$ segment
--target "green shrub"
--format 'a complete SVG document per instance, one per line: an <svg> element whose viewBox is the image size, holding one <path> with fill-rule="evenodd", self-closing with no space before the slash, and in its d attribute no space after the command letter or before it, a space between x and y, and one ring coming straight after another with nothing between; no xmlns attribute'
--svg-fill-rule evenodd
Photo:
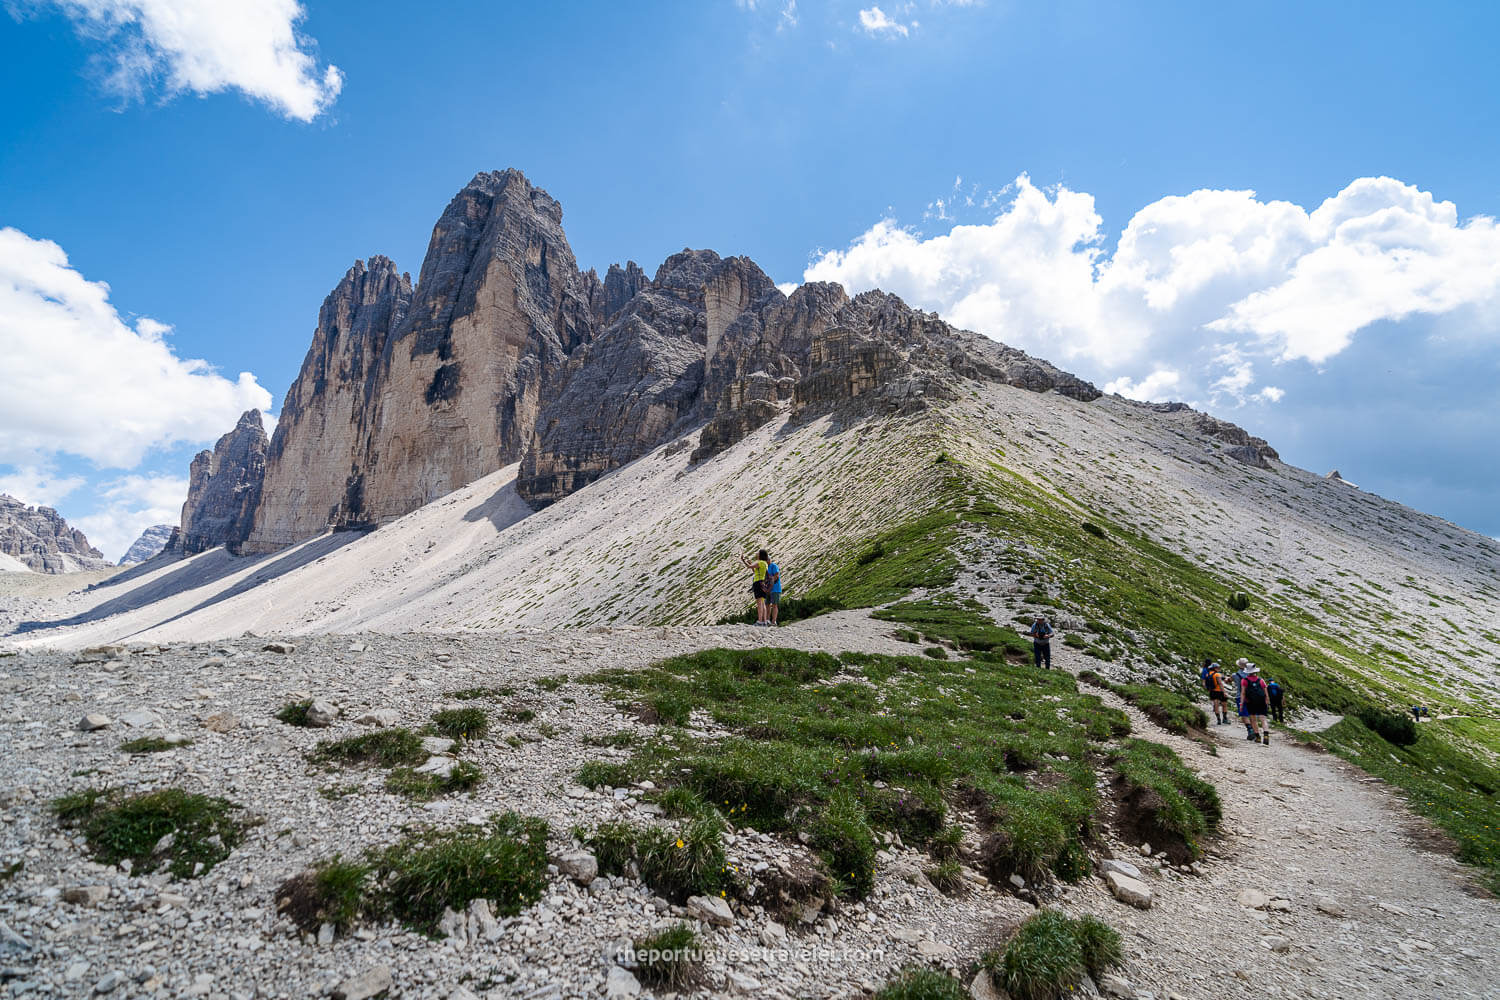
<svg viewBox="0 0 1500 1000"><path fill-rule="evenodd" d="M273 894L278 912L288 917L304 932L314 933L325 923L331 924L340 932L348 930L365 913L372 869L367 863L344 861L338 854L331 859L286 881Z"/></svg>
<svg viewBox="0 0 1500 1000"><path fill-rule="evenodd" d="M692 895L718 895L728 883L727 866L721 837L722 821L715 815L695 817L678 831L660 827L637 827L622 821L605 822L591 831L575 830L575 834L595 855L603 874L628 875L633 863L641 881L659 895L681 905Z"/></svg>
<svg viewBox="0 0 1500 1000"><path fill-rule="evenodd" d="M320 741L310 755L315 762L351 765L378 765L387 767L421 764L430 756L423 747L421 737L406 728L396 727L357 736L331 741Z"/></svg>
<svg viewBox="0 0 1500 1000"><path fill-rule="evenodd" d="M1250 596L1245 592L1241 591L1237 591L1230 594L1226 603L1230 609L1238 612L1242 612L1248 610L1251 604Z"/></svg>
<svg viewBox="0 0 1500 1000"><path fill-rule="evenodd" d="M707 949L691 926L683 922L649 936L633 940L635 974L641 983L655 990L678 992L690 989L702 981L703 954Z"/></svg>
<svg viewBox="0 0 1500 1000"><path fill-rule="evenodd" d="M1194 701L1176 692L1153 685L1109 685L1110 689L1141 710L1147 717L1167 731L1183 735L1190 729L1207 729L1209 716Z"/></svg>
<svg viewBox="0 0 1500 1000"><path fill-rule="evenodd" d="M490 899L502 916L514 916L540 898L546 886L547 824L542 820L505 812L484 826L468 826L450 831L420 831L379 852L374 859L375 874L381 886L381 901L393 916L419 931L432 932L445 907L461 911L474 899Z"/></svg>
<svg viewBox="0 0 1500 1000"><path fill-rule="evenodd" d="M636 848L641 880L657 894L677 904L683 904L692 895L719 895L726 882L726 860L722 843L720 821L716 818L700 818L690 822L677 833L661 828L650 828L637 839Z"/></svg>
<svg viewBox="0 0 1500 1000"><path fill-rule="evenodd" d="M852 795L844 793L836 796L814 821L811 828L811 844L822 856L833 878L847 887L849 893L856 898L864 898L873 890L876 854L875 840L861 808Z"/></svg>
<svg viewBox="0 0 1500 1000"><path fill-rule="evenodd" d="M957 860L946 860L925 870L925 875L934 887L945 894L952 895L964 887L963 866Z"/></svg>
<svg viewBox="0 0 1500 1000"><path fill-rule="evenodd" d="M241 816L241 807L225 799L169 788L130 796L107 790L90 789L55 799L51 807L62 825L80 828L96 862L113 866L129 859L134 873L145 874L165 865L175 878L192 878L211 870L240 844L249 825ZM169 834L171 838L160 851L155 850Z"/></svg>
<svg viewBox="0 0 1500 1000"><path fill-rule="evenodd" d="M1118 934L1095 918L1075 920L1056 910L1043 910L1025 921L1000 955L988 954L980 965L990 968L997 984L1016 1000L1055 1000L1073 991L1085 974L1096 976L1119 963L1121 946Z"/></svg>
<svg viewBox="0 0 1500 1000"><path fill-rule="evenodd" d="M1418 738L1418 726L1414 717L1409 714L1370 707L1361 710L1356 716L1365 726L1389 742L1398 746L1410 746L1416 743Z"/></svg>
<svg viewBox="0 0 1500 1000"><path fill-rule="evenodd" d="M455 792L471 790L483 781L483 772L478 766L467 761L457 761L449 774L445 777L434 774L417 773L412 767L398 767L389 774L385 783L386 789L392 793L419 800L427 800Z"/></svg>
<svg viewBox="0 0 1500 1000"><path fill-rule="evenodd" d="M313 703L310 699L298 702L288 703L275 713L275 718L289 725L300 727L309 727L310 724L307 717Z"/></svg>
<svg viewBox="0 0 1500 1000"><path fill-rule="evenodd" d="M1105 538L1105 531L1101 527L1091 522L1085 521L1081 523L1081 528L1086 532L1098 538Z"/></svg>
<svg viewBox="0 0 1500 1000"><path fill-rule="evenodd" d="M158 737L143 737L123 742L118 749L122 752L135 755L170 751L191 745L191 740L182 740L174 742Z"/></svg>
<svg viewBox="0 0 1500 1000"><path fill-rule="evenodd" d="M515 688L507 686L498 688L485 686L450 691L448 697L457 700L465 701L470 700L496 700L500 698L512 696L515 692Z"/></svg>
<svg viewBox="0 0 1500 1000"><path fill-rule="evenodd" d="M488 733L489 723L487 714L479 707L441 710L433 715L430 725L432 730L439 735L460 742L484 737Z"/></svg>
<svg viewBox="0 0 1500 1000"><path fill-rule="evenodd" d="M875 1000L967 1000L969 993L960 982L946 973L934 969L917 966L907 966L897 976L874 995Z"/></svg>
<svg viewBox="0 0 1500 1000"><path fill-rule="evenodd" d="M941 646L935 646L924 649L924 655L935 659L944 660L948 659L948 654L946 649Z"/></svg>
<svg viewBox="0 0 1500 1000"><path fill-rule="evenodd" d="M625 765L617 762L599 761L587 761L576 773L575 778L579 784L587 788L596 789L603 787L624 787L630 785L630 777L628 769Z"/></svg>
<svg viewBox="0 0 1500 1000"><path fill-rule="evenodd" d="M1185 766L1170 748L1140 739L1131 739L1110 755L1120 793L1118 797L1128 825L1133 824L1140 838L1171 852L1179 843L1190 859L1200 855L1199 839L1216 829L1222 818L1222 806L1216 789Z"/></svg>

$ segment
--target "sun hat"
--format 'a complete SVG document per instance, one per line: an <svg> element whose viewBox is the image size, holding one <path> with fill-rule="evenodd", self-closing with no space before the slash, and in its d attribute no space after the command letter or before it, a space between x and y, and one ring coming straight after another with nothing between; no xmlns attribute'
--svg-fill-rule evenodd
<svg viewBox="0 0 1500 1000"><path fill-rule="evenodd" d="M1258 669L1254 663L1248 663L1246 667L1247 673L1254 675L1258 675Z"/></svg>

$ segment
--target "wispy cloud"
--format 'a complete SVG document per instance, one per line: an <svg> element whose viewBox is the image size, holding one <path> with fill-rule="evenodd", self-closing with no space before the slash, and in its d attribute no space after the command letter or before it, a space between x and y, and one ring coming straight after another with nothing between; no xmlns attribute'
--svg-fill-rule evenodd
<svg viewBox="0 0 1500 1000"><path fill-rule="evenodd" d="M51 7L59 8L74 22L80 34L103 43L107 88L126 99L140 99L158 89L168 96L184 93L203 95L234 89L291 119L308 122L325 112L342 90L344 75L335 65L320 65L314 53L315 43L296 30L307 14L299 0L21 0L8 4L13 12Z"/></svg>
<svg viewBox="0 0 1500 1000"><path fill-rule="evenodd" d="M873 6L867 9L862 9L858 12L859 26L865 33L872 36L895 37L907 37L910 32L909 26L891 18L878 6Z"/></svg>

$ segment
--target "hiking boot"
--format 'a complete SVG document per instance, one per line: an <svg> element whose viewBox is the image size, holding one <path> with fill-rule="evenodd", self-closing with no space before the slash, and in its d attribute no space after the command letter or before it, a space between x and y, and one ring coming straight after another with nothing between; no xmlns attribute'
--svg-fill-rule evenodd
<svg viewBox="0 0 1500 1000"><path fill-rule="evenodd" d="M1252 731L1247 732L1247 741L1258 741L1258 736Z"/></svg>
<svg viewBox="0 0 1500 1000"><path fill-rule="evenodd" d="M1268 746L1269 744L1269 733L1262 734L1262 744Z"/></svg>

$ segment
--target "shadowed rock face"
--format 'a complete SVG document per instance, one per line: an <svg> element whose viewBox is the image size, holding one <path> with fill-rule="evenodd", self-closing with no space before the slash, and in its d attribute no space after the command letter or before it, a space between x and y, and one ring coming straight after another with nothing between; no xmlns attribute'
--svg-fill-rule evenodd
<svg viewBox="0 0 1500 1000"><path fill-rule="evenodd" d="M175 553L191 555L222 545L237 555L250 532L262 495L269 444L259 410L250 410L243 414L234 429L220 438L212 451L202 451L191 461L188 497L183 507L181 525L168 546Z"/></svg>
<svg viewBox="0 0 1500 1000"><path fill-rule="evenodd" d="M780 414L907 412L951 395L957 380L978 378L1090 400L1100 395L1092 386L1011 348L953 328L891 295L871 291L850 299L838 284L809 283L788 297L752 261L689 248L669 257L650 278L635 262L610 266L602 282L594 271L580 272L564 235L560 205L515 170L479 174L452 200L435 227L416 287L384 256L354 265L324 304L311 347L286 401L270 448L262 497L242 551L271 552L328 529L376 527L511 462L522 462L516 489L534 507L551 503L662 444L702 428L694 457L708 458Z"/></svg>
<svg viewBox="0 0 1500 1000"><path fill-rule="evenodd" d="M13 558L34 572L53 574L107 568L111 565L103 557L103 553L91 546L83 532L72 527L51 507L31 507L11 496L0 494L0 553Z"/></svg>

